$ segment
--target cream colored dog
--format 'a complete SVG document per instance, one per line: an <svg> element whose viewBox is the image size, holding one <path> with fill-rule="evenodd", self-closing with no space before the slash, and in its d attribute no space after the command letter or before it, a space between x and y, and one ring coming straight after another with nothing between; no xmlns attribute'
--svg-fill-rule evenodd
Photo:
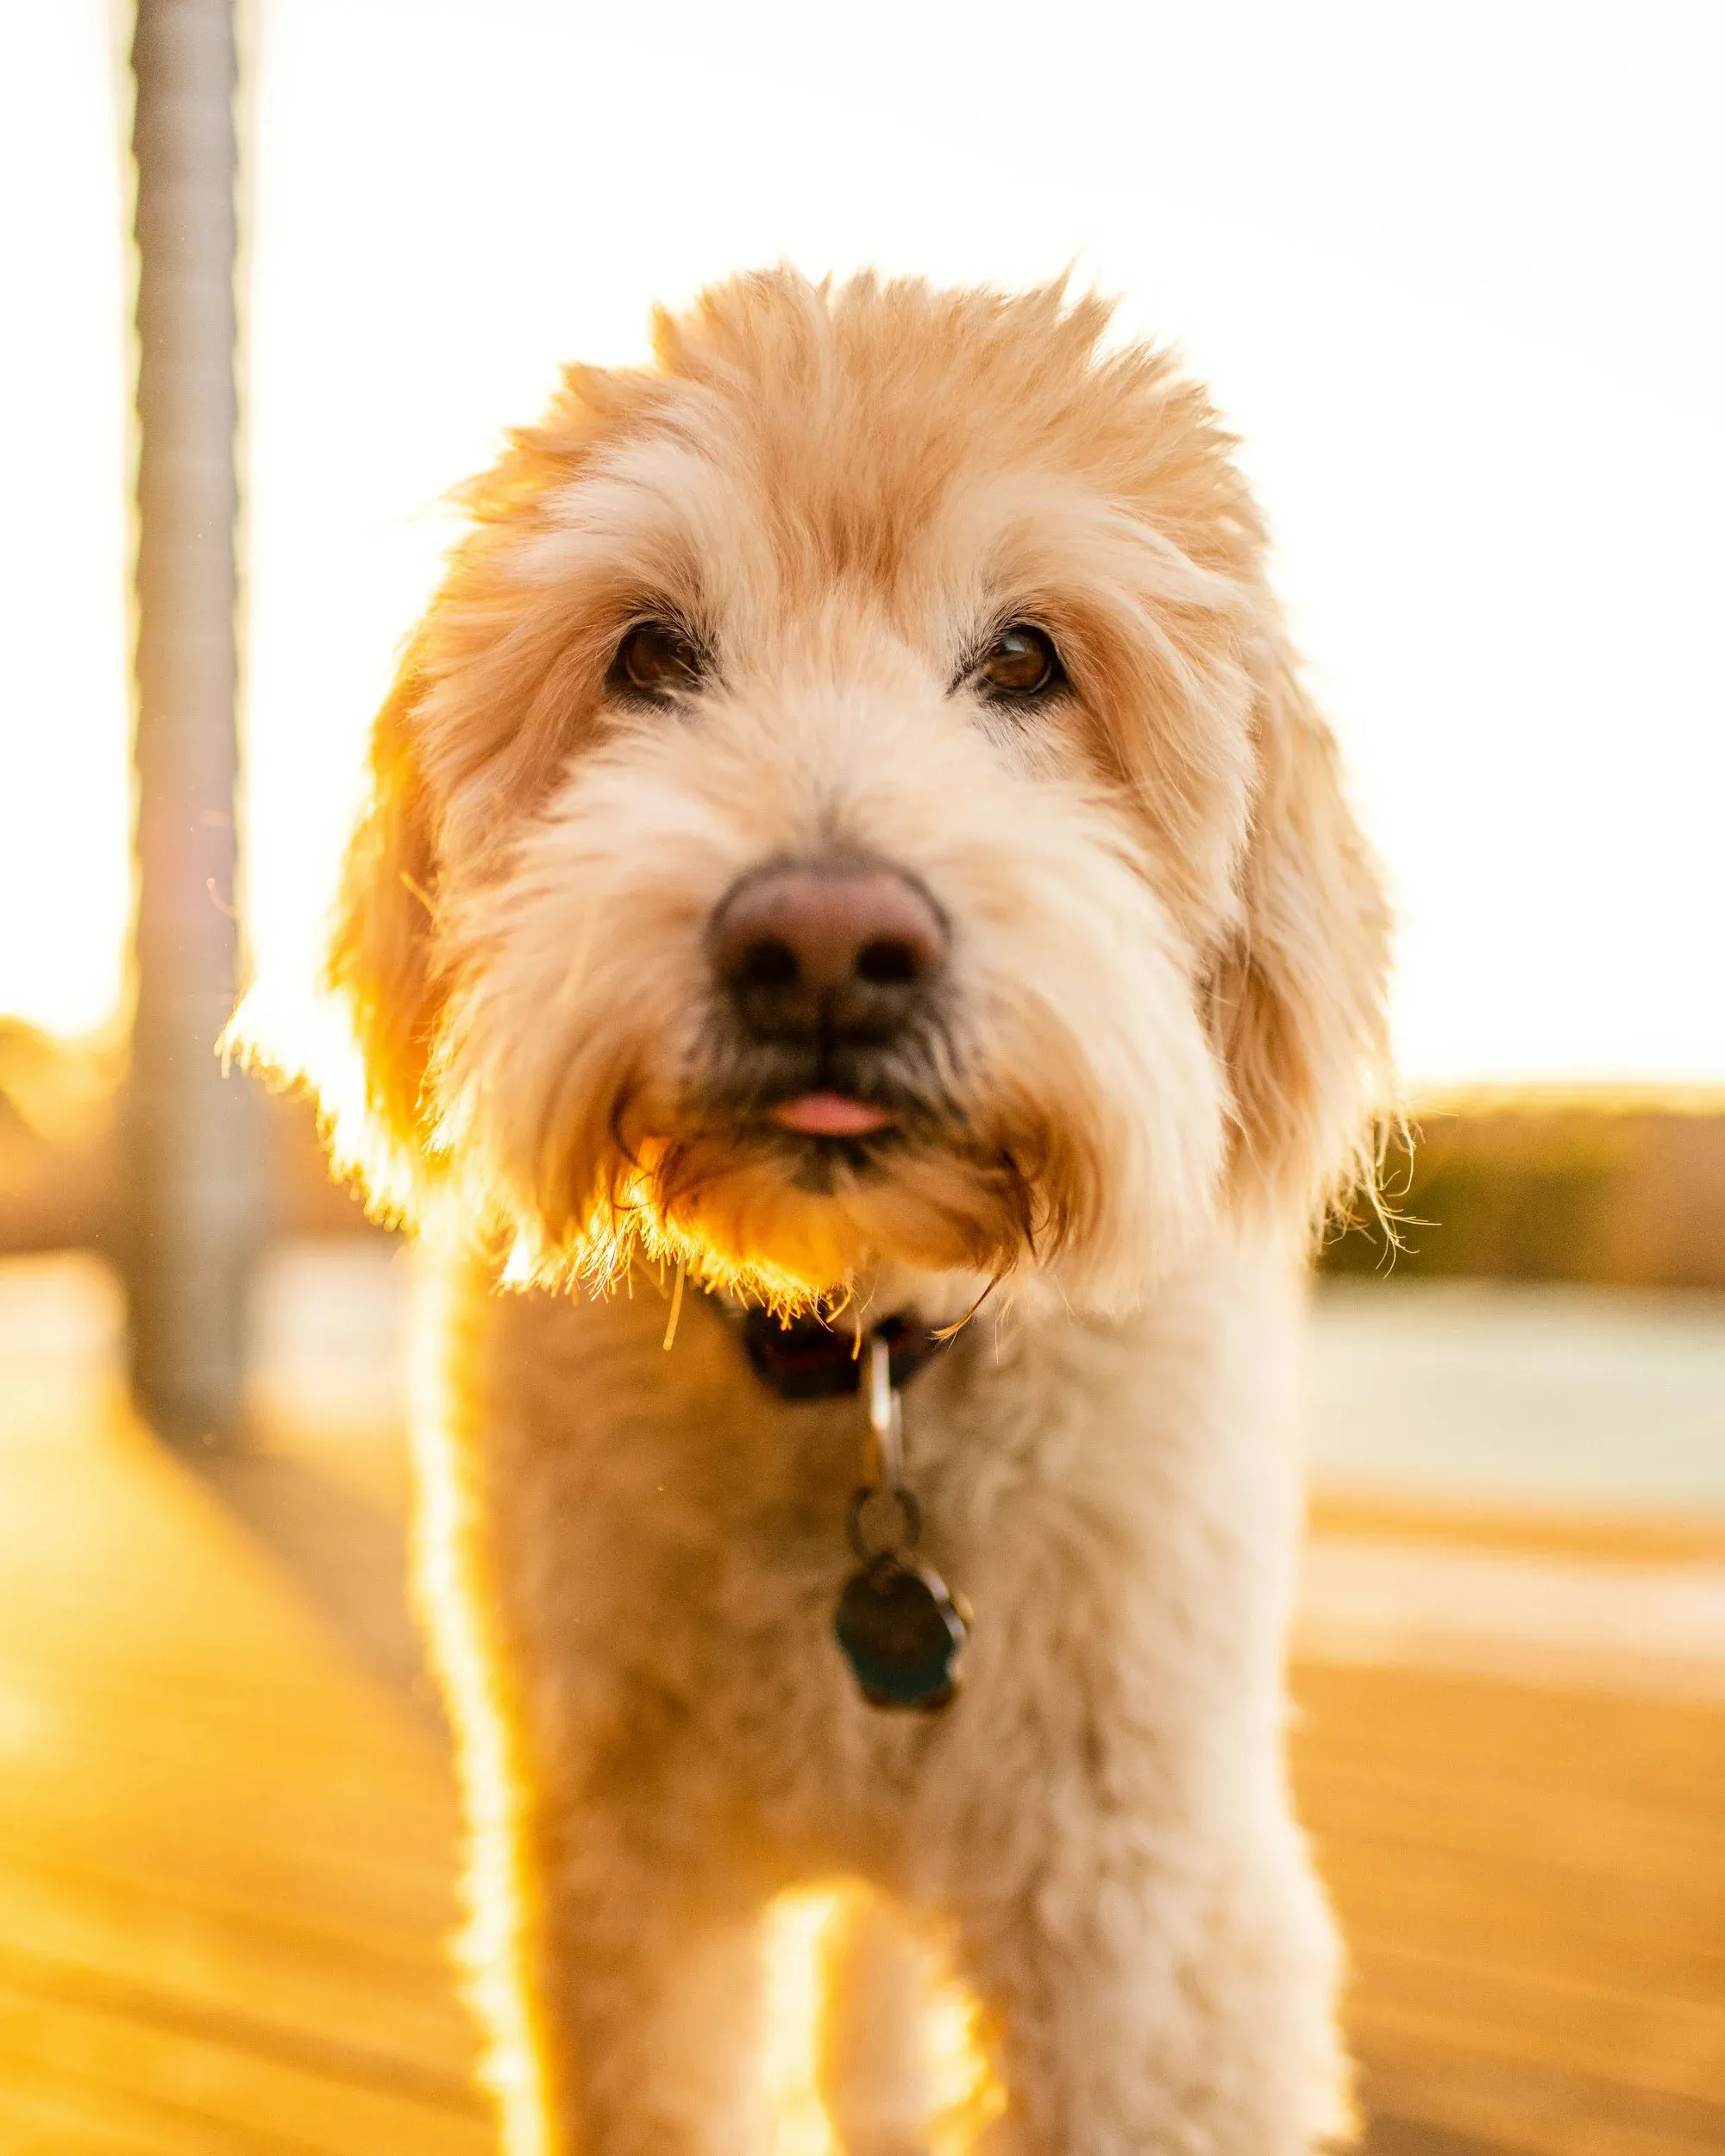
<svg viewBox="0 0 1725 2156"><path fill-rule="evenodd" d="M364 1058L364 1103L325 1093L336 1145L426 1245L439 1380L422 1409L422 1573L461 1744L474 1858L472 1953L513 2152L731 2156L761 2146L759 1927L768 1899L790 1883L859 1875L936 1933L982 2004L1005 2100L991 2145L1050 2156L1294 2156L1337 2128L1344 2078L1333 2021L1338 1952L1285 1789L1282 1654L1300 1508L1294 1356L1302 1263L1325 1205L1369 1168L1371 1109L1385 1087L1383 904L1264 580L1264 533L1205 399L1156 351L1100 352L1103 306L862 280L830 290L785 272L737 279L658 328L652 369L570 373L551 410L471 492L472 523L375 728L373 803L352 844L330 972ZM829 2095L851 2156L919 2146L915 2034L890 1954L865 1954L829 2026ZM834 1633L858 1548L872 1592L908 1596L920 1646ZM865 1470L860 1376L884 1377L874 1339L916 1344ZM907 1499L851 1498L893 1470L891 1415L903 1413ZM968 1617L957 1697L943 1712L898 1713L862 1695L941 1699ZM758 1313L802 1319L781 1357Z"/></svg>

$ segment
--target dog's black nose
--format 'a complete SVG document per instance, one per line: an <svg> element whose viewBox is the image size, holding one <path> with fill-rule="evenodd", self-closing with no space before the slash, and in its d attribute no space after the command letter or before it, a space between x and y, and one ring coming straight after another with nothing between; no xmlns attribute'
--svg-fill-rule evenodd
<svg viewBox="0 0 1725 2156"><path fill-rule="evenodd" d="M711 940L712 962L749 1031L762 1039L830 1038L847 1042L885 1041L900 1028L946 953L946 928L934 903L918 884L900 872L879 862L814 862L777 865L753 872L734 886L714 914Z"/></svg>

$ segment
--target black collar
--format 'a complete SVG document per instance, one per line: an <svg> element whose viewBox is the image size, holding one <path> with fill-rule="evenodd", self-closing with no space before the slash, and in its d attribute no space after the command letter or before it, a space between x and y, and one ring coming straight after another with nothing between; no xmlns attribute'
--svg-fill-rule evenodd
<svg viewBox="0 0 1725 2156"><path fill-rule="evenodd" d="M786 1325L765 1310L751 1308L744 1314L743 1339L751 1366L762 1382L786 1401L800 1402L855 1395L860 1388L863 1363L857 1331L841 1323L836 1326L818 1319L803 1319ZM865 1337L878 1337L887 1343L891 1378L895 1388L906 1385L944 1344L946 1341L905 1313L895 1313L870 1326Z"/></svg>

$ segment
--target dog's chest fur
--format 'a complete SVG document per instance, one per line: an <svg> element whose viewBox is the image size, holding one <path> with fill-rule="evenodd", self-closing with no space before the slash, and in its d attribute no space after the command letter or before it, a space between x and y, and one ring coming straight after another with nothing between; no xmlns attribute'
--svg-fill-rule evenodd
<svg viewBox="0 0 1725 2156"><path fill-rule="evenodd" d="M1075 1736L1074 1757L1106 1779L1111 1727L1157 1727L1176 1805L1226 1803L1247 1780L1238 1747L1271 1730L1297 1502L1290 1438L1292 1282L1216 1249L1132 1319L1112 1323L1015 1313L977 1318L905 1395L910 1473L926 1519L923 1553L974 1606L975 1632L959 1699L941 1716L882 1713L859 1700L832 1635L833 1607L849 1570L845 1506L860 1477L863 1414L856 1399L788 1404L761 1384L725 1315L693 1295L668 1352L663 1303L651 1292L598 1302L496 1293L476 1269L448 1264L431 1290L445 1378L427 1456L461 1493L447 1529L457 1564L522 1692L530 1781L568 1796L647 1768L710 1794L701 1831L788 1877L812 1865L866 1871L903 1892L938 1892L927 1865L983 1785L1010 1788L1014 1757Z"/></svg>

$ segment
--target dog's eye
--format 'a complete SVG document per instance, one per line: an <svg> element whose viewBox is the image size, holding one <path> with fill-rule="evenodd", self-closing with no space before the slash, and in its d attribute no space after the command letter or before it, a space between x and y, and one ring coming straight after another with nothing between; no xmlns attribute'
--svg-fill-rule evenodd
<svg viewBox="0 0 1725 2156"><path fill-rule="evenodd" d="M973 677L986 693L1007 702L1038 698L1065 684L1066 675L1055 644L1044 631L1029 623L1017 622L1007 626L980 662Z"/></svg>
<svg viewBox="0 0 1725 2156"><path fill-rule="evenodd" d="M659 700L699 686L704 670L700 654L683 635L664 621L649 620L636 624L621 640L610 670L610 686Z"/></svg>

